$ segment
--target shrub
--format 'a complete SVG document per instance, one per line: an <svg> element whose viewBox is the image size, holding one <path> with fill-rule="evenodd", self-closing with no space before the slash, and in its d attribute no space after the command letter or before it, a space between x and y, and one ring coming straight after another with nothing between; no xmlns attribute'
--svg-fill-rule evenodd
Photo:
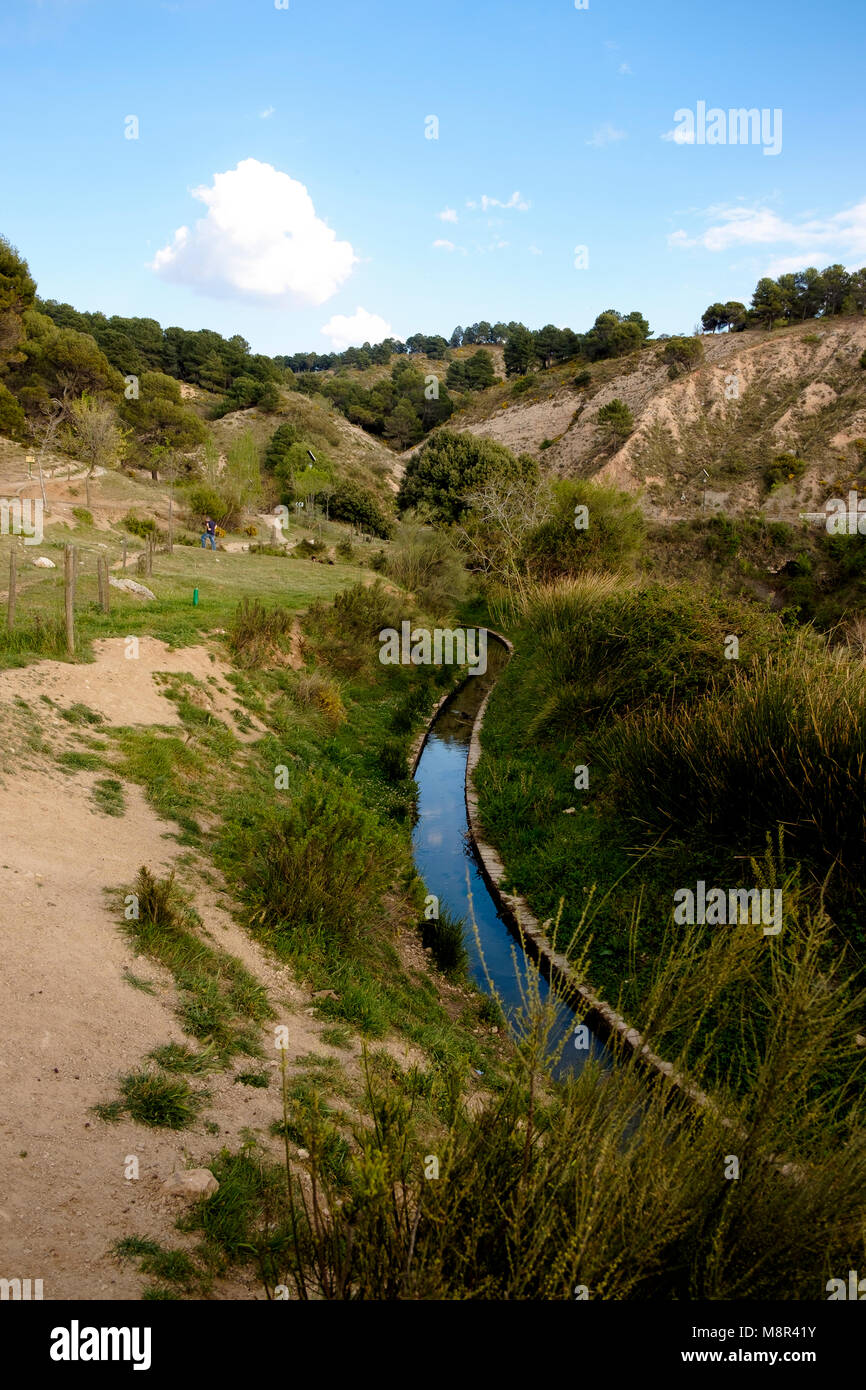
<svg viewBox="0 0 866 1390"><path fill-rule="evenodd" d="M89 526L93 526L94 522L92 513L88 509L80 507L74 507L72 510L73 517L81 524Z"/></svg>
<svg viewBox="0 0 866 1390"><path fill-rule="evenodd" d="M683 372L691 372L704 360L704 344L698 337L671 337L666 341L662 354L662 359L668 366L670 379L674 379Z"/></svg>
<svg viewBox="0 0 866 1390"><path fill-rule="evenodd" d="M325 716L334 729L346 720L346 712L340 691L335 683L315 670L311 673L303 673L298 679L297 694L300 703L314 706Z"/></svg>
<svg viewBox="0 0 866 1390"><path fill-rule="evenodd" d="M206 484L196 484L187 491L187 504L189 525L200 529L208 515L222 527L232 529L232 524L240 517L240 507L237 501L222 490Z"/></svg>
<svg viewBox="0 0 866 1390"><path fill-rule="evenodd" d="M264 665L287 647L294 627L295 615L290 610L277 606L268 609L258 598L243 598L231 618L227 631L227 643L237 665L247 669Z"/></svg>
<svg viewBox="0 0 866 1390"><path fill-rule="evenodd" d="M381 539L389 539L393 529L392 523L385 517L372 493L363 488L351 480L345 480L337 488L330 499L329 514L333 519L346 522Z"/></svg>
<svg viewBox="0 0 866 1390"><path fill-rule="evenodd" d="M581 481L560 483L555 487L555 514L531 531L523 544L522 559L532 577L543 582L593 569L626 570L631 567L642 543L645 528L642 513L632 498L616 489ZM589 525L583 530L576 526L578 505L587 507Z"/></svg>
<svg viewBox="0 0 866 1390"><path fill-rule="evenodd" d="M232 827L232 841L226 848L250 911L250 921L290 953L317 940L326 946L355 941L373 913L381 913L381 898L388 888L396 868L394 855L371 814L362 805L352 784L331 779L326 783L311 779L289 805L256 805Z"/></svg>
<svg viewBox="0 0 866 1390"><path fill-rule="evenodd" d="M772 462L765 471L764 477L767 484L772 487L788 481L793 481L802 476L808 466L806 461L788 452L776 455Z"/></svg>
<svg viewBox="0 0 866 1390"><path fill-rule="evenodd" d="M579 388L583 388L591 384L592 380L592 373L588 370L584 370L577 374L573 379L573 386Z"/></svg>
<svg viewBox="0 0 866 1390"><path fill-rule="evenodd" d="M529 455L516 456L502 444L467 433L459 434L441 429L408 462L398 496L398 507L402 512L412 507L424 508L434 521L445 524L458 520L466 510L465 495L494 478L529 478L537 476L537 465Z"/></svg>
<svg viewBox="0 0 866 1390"><path fill-rule="evenodd" d="M160 533L155 519L151 517L145 518L140 518L130 511L120 523L126 531L143 539L152 536L156 538Z"/></svg>
<svg viewBox="0 0 866 1390"><path fill-rule="evenodd" d="M354 547L348 538L344 538L337 543L335 549L335 553L338 558L347 563L353 562L356 558L356 552Z"/></svg>

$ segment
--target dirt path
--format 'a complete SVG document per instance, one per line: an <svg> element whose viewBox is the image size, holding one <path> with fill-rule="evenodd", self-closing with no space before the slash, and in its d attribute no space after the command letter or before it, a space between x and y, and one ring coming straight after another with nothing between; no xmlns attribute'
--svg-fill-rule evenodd
<svg viewBox="0 0 866 1390"><path fill-rule="evenodd" d="M138 1067L152 1048L172 1041L189 1043L175 1017L176 993L167 971L135 955L118 928L119 915L104 891L132 883L141 864L162 875L178 862L182 849L170 836L177 828L159 819L137 786L125 784L126 814L110 818L100 813L88 795L99 772L62 773L56 752L75 745L81 735L38 697L46 694L62 708L81 701L115 724L177 724L177 713L153 680L154 671L184 671L217 681L211 688L225 715L233 705L224 667L201 647L169 654L161 642L142 640L139 660L125 660L121 639L99 643L94 666L49 662L0 674L0 724L7 753L0 774L0 1016L4 1022L0 1072L0 1277L42 1279L45 1299L137 1299L145 1282L131 1263L120 1264L108 1251L115 1240L133 1233L176 1248L195 1244L173 1228L182 1202L161 1192L162 1181L177 1167L204 1163L223 1144L236 1149L249 1129L264 1140L278 1109L278 1091L235 1084L231 1071L207 1076L213 1098L195 1128L177 1132L99 1121L89 1107L116 1097L118 1076ZM238 955L262 982L289 1033L290 1060L312 1050L327 1053L307 994L251 941L203 887L198 902L207 936L222 949ZM216 1285L215 1298L262 1297L258 1285L238 1279ZM264 1033L265 1066L277 1071L272 1033ZM126 982L125 970L155 987L151 995ZM138 1159L139 1179L125 1177L130 1155ZM220 1125L218 1137L204 1130L204 1120ZM187 857L181 871L195 876Z"/></svg>

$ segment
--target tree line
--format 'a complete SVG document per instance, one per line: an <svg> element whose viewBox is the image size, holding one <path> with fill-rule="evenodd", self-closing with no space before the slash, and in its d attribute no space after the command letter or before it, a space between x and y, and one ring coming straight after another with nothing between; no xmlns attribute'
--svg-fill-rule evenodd
<svg viewBox="0 0 866 1390"><path fill-rule="evenodd" d="M708 306L700 320L705 332L715 332L719 330L742 331L749 327L762 327L770 329L813 318L866 312L866 267L851 273L837 262L819 272L814 266L801 271L782 274L778 278L764 277L758 281L748 308L739 301L717 302Z"/></svg>

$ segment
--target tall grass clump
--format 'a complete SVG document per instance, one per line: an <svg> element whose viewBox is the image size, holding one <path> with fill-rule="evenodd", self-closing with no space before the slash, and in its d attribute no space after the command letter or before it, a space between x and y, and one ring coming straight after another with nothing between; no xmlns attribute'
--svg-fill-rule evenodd
<svg viewBox="0 0 866 1390"><path fill-rule="evenodd" d="M824 874L835 864L833 883L840 892L855 884L861 896L865 887L861 864L866 834L866 802L862 793L866 764L866 675L861 665L815 658L801 644L791 652L766 659L757 671L732 673L734 678L696 703L638 712L601 732L593 742L595 759L611 776L610 790L619 808L653 831L686 826L689 834L753 853L774 826L783 825L789 850L818 864Z"/></svg>
<svg viewBox="0 0 866 1390"><path fill-rule="evenodd" d="M386 572L395 582L412 594L424 609L434 614L450 613L465 594L467 576L462 558L446 532L411 523L404 523L399 527L394 541L387 553Z"/></svg>
<svg viewBox="0 0 866 1390"><path fill-rule="evenodd" d="M438 917L424 920L421 927L422 946L430 949L437 967L445 974L455 976L465 971L468 958L464 940L464 922L462 918L455 918L446 908L441 908Z"/></svg>
<svg viewBox="0 0 866 1390"><path fill-rule="evenodd" d="M580 725L592 727L608 716L666 698L683 701L708 688L713 681L730 678L737 663L725 660L725 638L734 631L739 637L743 665L783 641L783 631L777 621L743 605L739 607L690 590L656 583L628 584L606 574L592 574L535 590L523 606L523 617L554 690L540 709L532 732L573 731Z"/></svg>
<svg viewBox="0 0 866 1390"><path fill-rule="evenodd" d="M246 669L267 665L288 649L296 617L290 610L277 606L269 608L258 599L245 597L240 602L230 622L227 632L227 642L234 661L239 667Z"/></svg>

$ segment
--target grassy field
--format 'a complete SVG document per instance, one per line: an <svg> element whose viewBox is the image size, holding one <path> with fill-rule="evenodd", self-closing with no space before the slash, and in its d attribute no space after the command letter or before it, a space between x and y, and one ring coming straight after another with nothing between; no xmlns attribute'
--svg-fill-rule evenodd
<svg viewBox="0 0 866 1390"><path fill-rule="evenodd" d="M24 664L33 656L48 653L34 626L62 623L64 607L63 546L67 541L79 547L79 571L76 596L79 655L86 654L86 643L102 637L132 634L157 636L173 645L186 645L208 630L225 627L242 597L277 601L295 612L318 600L328 600L346 586L358 582L366 572L358 564L323 564L300 558L210 551L176 544L172 554L156 552L151 577L138 573L135 562L142 542L130 536L127 576L146 586L157 596L154 602L110 588L111 613L104 615L98 607L97 555L107 554L111 563L120 557L120 541L116 536L100 541L106 534L84 525L74 529L50 527L42 547L19 547L19 595L14 633L0 630L0 667ZM8 573L10 537L0 538L0 573ZM55 561L55 570L34 568L31 555L43 554ZM199 590L198 605L193 604L194 589ZM121 570L112 569L113 577L122 577ZM62 654L51 646L50 655Z"/></svg>

